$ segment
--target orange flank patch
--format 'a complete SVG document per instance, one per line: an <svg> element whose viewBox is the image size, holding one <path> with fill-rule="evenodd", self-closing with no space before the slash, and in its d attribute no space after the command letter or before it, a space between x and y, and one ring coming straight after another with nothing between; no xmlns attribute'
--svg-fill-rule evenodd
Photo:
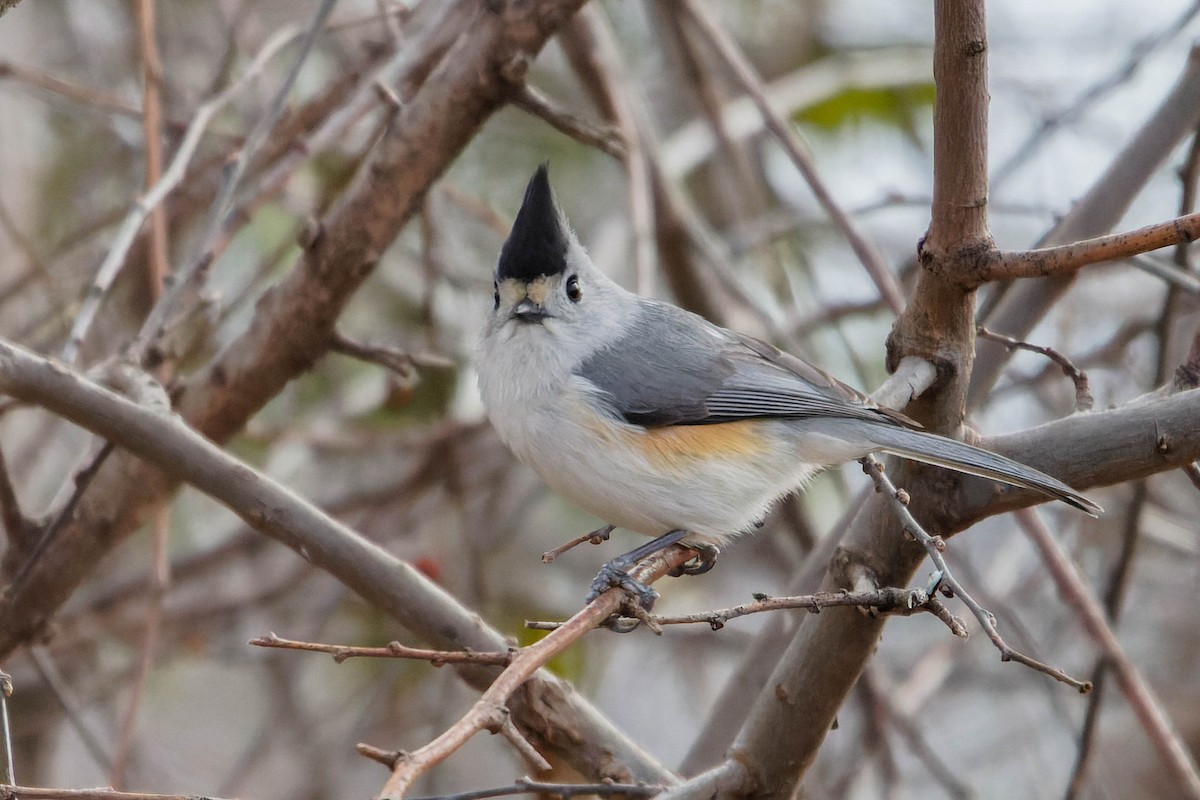
<svg viewBox="0 0 1200 800"><path fill-rule="evenodd" d="M735 456L751 457L763 455L768 450L769 444L762 431L763 423L754 419L731 422L702 425L672 426L647 429L643 432L629 434L632 443L652 462L667 466L686 460L690 461Z"/></svg>

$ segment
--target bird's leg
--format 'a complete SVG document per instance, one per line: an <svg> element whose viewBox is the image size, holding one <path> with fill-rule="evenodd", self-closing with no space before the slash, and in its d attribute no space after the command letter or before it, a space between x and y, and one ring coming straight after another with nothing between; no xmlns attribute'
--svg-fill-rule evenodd
<svg viewBox="0 0 1200 800"><path fill-rule="evenodd" d="M643 608L650 610L659 596L655 590L630 576L627 572L642 559L677 543L688 535L688 530L673 530L611 560L602 567L593 581L585 602L590 602L611 587L620 587L632 594Z"/></svg>

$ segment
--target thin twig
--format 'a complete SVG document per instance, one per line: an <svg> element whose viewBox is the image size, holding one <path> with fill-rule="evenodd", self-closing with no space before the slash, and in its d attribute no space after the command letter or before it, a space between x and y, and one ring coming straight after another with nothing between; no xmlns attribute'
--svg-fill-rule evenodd
<svg viewBox="0 0 1200 800"><path fill-rule="evenodd" d="M707 624L714 630L721 630L728 621L751 614L790 609L804 609L811 613L819 613L822 608L849 606L877 609L884 613L905 616L926 612L931 613L943 620L956 636L966 639L966 631L961 622L948 613L941 601L924 589L881 588L877 590L853 592L845 590L784 597L772 597L757 594L753 602L731 607L681 615L649 615L648 619L657 625ZM566 623L526 620L525 627L534 630L554 630Z"/></svg>
<svg viewBox="0 0 1200 800"><path fill-rule="evenodd" d="M513 652L442 651L412 648L394 641L383 647L367 647L329 644L285 639L271 633L248 641L252 646L329 653L338 664L355 657L397 658L429 661L434 667L450 663L488 664L506 666L513 661Z"/></svg>
<svg viewBox="0 0 1200 800"><path fill-rule="evenodd" d="M525 794L542 794L564 798L574 797L580 795L594 795L614 797L652 797L662 791L665 787L654 784L638 784L609 782L578 784L537 782L527 778L522 778L510 786L464 792L445 795L418 797L411 800L483 800L487 798Z"/></svg>
<svg viewBox="0 0 1200 800"><path fill-rule="evenodd" d="M145 153L145 170L143 185L146 191L152 190L161 177L163 156L161 132L162 116L161 104L162 66L156 39L155 3L151 0L137 0L136 7L142 63L143 84L143 113L142 122ZM150 215L150 253L147 262L148 287L151 299L158 300L169 268L166 212L160 203L152 209Z"/></svg>
<svg viewBox="0 0 1200 800"><path fill-rule="evenodd" d="M1177 17L1157 32L1134 44L1123 62L1115 67L1109 74L1087 89L1069 106L1043 121L993 174L991 181L993 191L1015 174L1019 166L1029 159L1044 142L1048 140L1055 131L1080 119L1088 107L1096 104L1105 96L1132 79L1154 50L1180 33L1200 10L1200 3L1193 3Z"/></svg>
<svg viewBox="0 0 1200 800"><path fill-rule="evenodd" d="M135 361L159 334L178 300L185 292L193 288L211 262L210 252L221 235L238 184L250 160L256 155L283 112L285 104L297 77L337 0L322 0L310 24L305 31L295 58L266 111L259 118L243 144L225 164L223 180L213 201L200 243L198 254L175 280L151 310L136 338L132 349Z"/></svg>
<svg viewBox="0 0 1200 800"><path fill-rule="evenodd" d="M594 89L606 114L618 130L624 145L623 162L628 179L627 192L633 243L633 265L636 290L643 295L654 295L655 257L653 222L653 181L648 151L655 146L643 134L644 117L639 113L630 79L622 66L623 62L616 36L603 10L595 4L588 4L568 24L566 32L586 44L581 50L590 60Z"/></svg>
<svg viewBox="0 0 1200 800"><path fill-rule="evenodd" d="M1187 797L1197 800L1200 796L1200 772L1187 746L1172 725L1164 707L1137 667L1128 656L1105 618L1102 608L1069 558L1034 509L1023 509L1016 512L1019 525L1039 552L1058 588L1060 596L1075 610L1086 632L1103 652L1111 665L1125 697L1154 747Z"/></svg>
<svg viewBox="0 0 1200 800"><path fill-rule="evenodd" d="M1071 379L1075 387L1075 410L1081 412L1091 410L1094 406L1094 399L1090 392L1087 374L1076 366L1071 360L1051 347L1036 345L991 331L980 324L976 329L977 336L1001 343L1009 350L1019 349L1043 355L1060 366L1064 374Z"/></svg>
<svg viewBox="0 0 1200 800"><path fill-rule="evenodd" d="M336 331L330 339L330 349L335 352L384 367L405 381L415 381L417 368L451 369L456 366L454 361L444 356L427 352L417 353L391 348L364 344L350 339Z"/></svg>
<svg viewBox="0 0 1200 800"><path fill-rule="evenodd" d="M945 541L939 536L932 536L920 525L907 508L908 497L907 493L897 489L884 472L882 465L870 455L861 460L864 471L873 479L877 492L885 497L900 520L905 531L913 536L924 548L941 575L941 590L951 596L957 596L972 612L989 638L999 651L1002 661L1016 661L1076 688L1082 693L1087 693L1092 688L1089 682L1077 680L1064 672L1014 650L1006 643L997 630L994 616L980 605L955 579L944 558Z"/></svg>
<svg viewBox="0 0 1200 800"><path fill-rule="evenodd" d="M69 364L74 362L84 339L99 309L100 303L112 285L139 230L150 213L184 178L187 166L197 149L204 131L216 113L259 73L276 53L292 41L296 34L292 29L285 29L269 39L238 79L199 107L170 164L154 188L137 199L123 221L108 252L89 288L83 305L73 324L61 354L61 360Z"/></svg>
<svg viewBox="0 0 1200 800"><path fill-rule="evenodd" d="M891 687L886 684L879 686L882 673L877 669L872 669L864 676L871 679L863 682L877 706L882 710L885 720L897 729L901 739L924 764L931 775L945 790L949 795L957 800L966 800L977 797L977 793L959 777L954 767L947 764L938 749L929 739L930 731L924 730L922 725L914 720L911 714L905 712L894 699Z"/></svg>
<svg viewBox="0 0 1200 800"><path fill-rule="evenodd" d="M68 500L41 536L4 592L10 597L19 594L26 580L42 555L54 539L60 529L72 518L77 507L88 487L104 463L115 449L112 441L106 441L89 464L75 475L75 488Z"/></svg>
<svg viewBox="0 0 1200 800"><path fill-rule="evenodd" d="M746 93L752 97L767 127L783 147L808 184L815 197L845 237L850 246L895 314L901 314L905 305L903 292L892 271L878 250L859 230L855 222L838 204L817 171L811 157L792 129L773 106L754 67L724 30L714 22L706 9L692 0L681 0L679 7L693 23L706 42L726 64Z"/></svg>
<svg viewBox="0 0 1200 800"><path fill-rule="evenodd" d="M150 592L146 595L147 605L139 656L131 682L129 697L122 712L108 784L115 789L124 789L126 767L133 750L137 728L138 714L157 651L162 619L162 603L169 580L167 553L167 511L164 506L155 512L151 525L152 564ZM162 168L161 106L162 66L156 39L155 0L137 0L136 7L143 76L143 115L142 119L145 159L144 190L151 191L161 178ZM159 299L170 271L168 249L166 208L160 203L150 211L150 244L146 267L146 284L149 297L155 302Z"/></svg>
<svg viewBox="0 0 1200 800"><path fill-rule="evenodd" d="M614 525L605 525L590 532L577 537L557 547L543 553L541 557L542 563L552 563L557 557L579 545L589 542L594 545L599 545L608 540L612 531L616 529Z"/></svg>
<svg viewBox="0 0 1200 800"><path fill-rule="evenodd" d="M84 713L82 705L54 662L43 647L36 646L29 649L34 668L54 699L63 710L68 723L82 742L85 749L97 766L106 772L111 771L112 761L104 744L109 737L105 734L94 730L91 722Z"/></svg>
<svg viewBox="0 0 1200 800"><path fill-rule="evenodd" d="M190 795L174 795L119 791L111 789L98 788L92 789L63 789L39 787L0 786L0 800L221 800L217 797Z"/></svg>
<svg viewBox="0 0 1200 800"><path fill-rule="evenodd" d="M615 158L624 161L626 157L626 149L620 134L615 128L586 121L570 111L558 105L547 96L532 86L525 84L515 95L512 101L513 105L543 120L560 132L581 143L599 150Z"/></svg>
<svg viewBox="0 0 1200 800"><path fill-rule="evenodd" d="M552 770L552 765L528 740L517 728L510 715L506 714L499 731L522 758L525 762L538 772L546 772Z"/></svg>

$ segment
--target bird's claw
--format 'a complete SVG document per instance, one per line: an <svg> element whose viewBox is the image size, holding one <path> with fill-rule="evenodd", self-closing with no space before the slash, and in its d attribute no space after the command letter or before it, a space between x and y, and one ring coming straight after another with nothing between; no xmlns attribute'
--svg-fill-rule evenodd
<svg viewBox="0 0 1200 800"><path fill-rule="evenodd" d="M647 585L631 577L628 573L625 565L615 560L606 564L602 567L593 581L584 602L590 603L610 588L621 588L632 596L641 607L647 611L651 610L659 597L659 593Z"/></svg>
<svg viewBox="0 0 1200 800"><path fill-rule="evenodd" d="M668 575L672 577L689 576L698 576L706 573L714 567L720 552L719 548L714 545L704 544L691 544L687 546L696 553L694 558L671 570Z"/></svg>

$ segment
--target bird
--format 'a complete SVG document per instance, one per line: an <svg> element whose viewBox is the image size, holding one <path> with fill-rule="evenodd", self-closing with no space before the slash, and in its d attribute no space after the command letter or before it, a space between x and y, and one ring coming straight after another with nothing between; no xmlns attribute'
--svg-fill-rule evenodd
<svg viewBox="0 0 1200 800"><path fill-rule="evenodd" d="M606 563L592 583L588 601L612 586L624 586L648 609L659 594L629 575L630 568L644 557L678 542L697 550L700 558L685 572L706 572L721 547L756 528L774 503L803 487L821 468L882 452L1036 491L1095 516L1103 509L1058 479L990 451L926 431L902 413L887 409L813 364L761 340L719 326L687 310L628 291L604 274L590 259L557 202L543 162L529 180L521 206L495 265L492 308L481 333L476 365L479 390L489 420L503 442L561 496L613 526L652 537L651 541Z"/></svg>

